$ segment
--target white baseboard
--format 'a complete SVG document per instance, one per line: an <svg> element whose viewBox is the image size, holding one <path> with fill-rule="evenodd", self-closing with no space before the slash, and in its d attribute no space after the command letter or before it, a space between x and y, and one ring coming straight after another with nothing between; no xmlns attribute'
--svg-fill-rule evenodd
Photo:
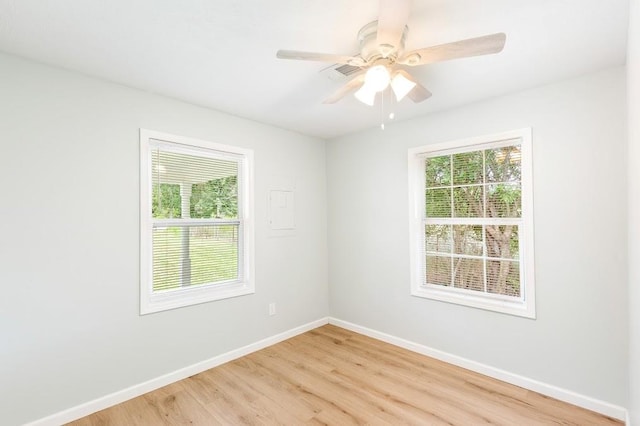
<svg viewBox="0 0 640 426"><path fill-rule="evenodd" d="M214 357L209 359L119 391L35 421L25 426L56 426L73 421L96 412L115 405L199 373L265 348L328 323L328 318L322 318L317 320L264 339L259 341Z"/></svg>
<svg viewBox="0 0 640 426"><path fill-rule="evenodd" d="M624 407L618 406L564 389L516 374L445 352L381 332L338 319L330 317L329 323L409 350L418 353L476 372L562 401L623 421L627 421L627 411Z"/></svg>
<svg viewBox="0 0 640 426"><path fill-rule="evenodd" d="M381 332L331 317L317 320L192 365L71 408L30 423L26 426L57 426L75 420L157 389L275 344L328 323L452 364L558 399L626 422L629 426L629 419L627 409L548 384L432 348Z"/></svg>

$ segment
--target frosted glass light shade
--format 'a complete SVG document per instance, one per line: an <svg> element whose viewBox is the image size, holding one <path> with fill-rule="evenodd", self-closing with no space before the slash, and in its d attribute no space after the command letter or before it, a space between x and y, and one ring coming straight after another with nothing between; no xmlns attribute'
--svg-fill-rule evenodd
<svg viewBox="0 0 640 426"><path fill-rule="evenodd" d="M354 95L358 100L367 105L373 106L375 101L375 97L377 92L373 90L365 83L359 90L354 93Z"/></svg>
<svg viewBox="0 0 640 426"><path fill-rule="evenodd" d="M388 69L383 65L379 65L372 67L366 72L365 77L365 86L369 86L370 90L374 92L378 92L383 90L389 85L390 79L390 75Z"/></svg>
<svg viewBox="0 0 640 426"><path fill-rule="evenodd" d="M376 93L384 90L389 86L390 80L390 73L386 66L382 65L378 65L368 69L365 75L363 86L353 95L359 100L369 106L373 106L375 101Z"/></svg>
<svg viewBox="0 0 640 426"><path fill-rule="evenodd" d="M403 75L401 73L397 73L393 78L390 83L393 91L396 97L397 101L401 101L416 85L416 83L408 79Z"/></svg>

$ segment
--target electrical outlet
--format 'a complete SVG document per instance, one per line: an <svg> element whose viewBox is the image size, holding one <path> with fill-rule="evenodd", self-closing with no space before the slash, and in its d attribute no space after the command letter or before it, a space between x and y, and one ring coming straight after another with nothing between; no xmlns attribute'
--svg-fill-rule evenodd
<svg viewBox="0 0 640 426"><path fill-rule="evenodd" d="M272 316L276 314L276 303L274 302L269 304L269 315Z"/></svg>

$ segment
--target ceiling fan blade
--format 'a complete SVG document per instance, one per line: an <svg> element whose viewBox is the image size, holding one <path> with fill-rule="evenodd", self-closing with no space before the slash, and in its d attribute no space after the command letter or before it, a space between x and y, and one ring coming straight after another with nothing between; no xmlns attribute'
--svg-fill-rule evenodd
<svg viewBox="0 0 640 426"><path fill-rule="evenodd" d="M431 92L419 83L416 83L416 87L410 92L406 95L415 103L419 103L427 99L432 96Z"/></svg>
<svg viewBox="0 0 640 426"><path fill-rule="evenodd" d="M323 101L324 104L334 104L345 96L352 91L359 89L364 83L364 73L361 73L352 79L347 83L330 96Z"/></svg>
<svg viewBox="0 0 640 426"><path fill-rule="evenodd" d="M412 90L408 92L406 96L410 98L414 103L418 103L423 101L427 99L432 96L432 93L423 86L418 82L405 70L399 69L396 73L401 75L410 81L416 84Z"/></svg>
<svg viewBox="0 0 640 426"><path fill-rule="evenodd" d="M407 53L397 61L398 63L411 66L421 65L461 58L497 53L503 50L506 40L506 36L503 32L490 35L462 40L455 42L415 50Z"/></svg>
<svg viewBox="0 0 640 426"><path fill-rule="evenodd" d="M289 50L278 50L276 56L281 59L305 60L314 61L327 62L339 64L346 64L354 66L362 66L366 63L363 59L357 56L351 56L321 53Z"/></svg>
<svg viewBox="0 0 640 426"><path fill-rule="evenodd" d="M382 46L381 51L385 57L394 50L396 50L400 47L403 34L409 17L410 5L410 0L380 0L377 30L377 45Z"/></svg>

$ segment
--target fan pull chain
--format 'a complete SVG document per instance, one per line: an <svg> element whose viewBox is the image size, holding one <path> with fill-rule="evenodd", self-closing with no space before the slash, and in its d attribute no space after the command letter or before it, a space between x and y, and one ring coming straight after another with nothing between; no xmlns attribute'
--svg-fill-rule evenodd
<svg viewBox="0 0 640 426"><path fill-rule="evenodd" d="M385 130L385 115L384 106L385 92L389 92L390 99L389 103L394 103L393 100L394 99L390 90L388 89L386 90L381 92L381 109L380 114L381 120L380 118L381 125L380 123L381 130ZM395 116L395 114L393 111L393 107L392 105L391 110L391 111L388 115L388 119L389 121L394 120Z"/></svg>
<svg viewBox="0 0 640 426"><path fill-rule="evenodd" d="M386 91L386 90L381 92L381 126L381 130L383 130L385 129L384 120L384 95Z"/></svg>
<svg viewBox="0 0 640 426"><path fill-rule="evenodd" d="M395 118L394 107L395 105L397 108L397 102L395 97L393 94L391 89L389 89L390 104L392 104L390 110L392 111L388 114L388 118L390 121L394 119Z"/></svg>

